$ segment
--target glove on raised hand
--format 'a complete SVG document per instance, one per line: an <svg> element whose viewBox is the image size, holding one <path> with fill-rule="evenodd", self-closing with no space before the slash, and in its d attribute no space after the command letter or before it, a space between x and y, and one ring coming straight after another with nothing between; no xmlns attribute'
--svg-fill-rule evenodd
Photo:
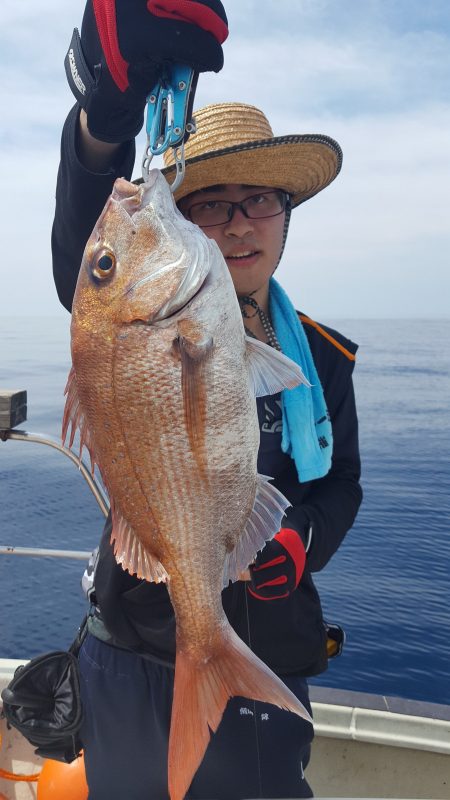
<svg viewBox="0 0 450 800"><path fill-rule="evenodd" d="M306 559L306 551L300 533L290 528L282 528L257 556L254 564L249 567L250 577L250 584L247 588L251 595L260 600L274 600L286 598L297 588L304 571Z"/></svg>
<svg viewBox="0 0 450 800"><path fill-rule="evenodd" d="M223 65L222 43L228 35L227 19L221 0L88 0L85 9L80 37L75 28L65 61L66 74L70 87L78 102L87 114L88 129L94 137L106 142L117 143L132 139L138 134L142 126L146 98L157 81L164 62L189 64L196 72L209 71L219 72Z"/></svg>

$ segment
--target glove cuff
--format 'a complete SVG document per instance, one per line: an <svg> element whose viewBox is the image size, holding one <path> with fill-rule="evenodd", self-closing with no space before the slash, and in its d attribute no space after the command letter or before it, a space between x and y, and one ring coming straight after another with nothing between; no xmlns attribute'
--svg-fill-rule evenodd
<svg viewBox="0 0 450 800"><path fill-rule="evenodd" d="M71 41L65 58L64 65L69 86L79 105L86 111L88 129L92 136L101 141L115 144L129 141L135 138L141 130L144 119L145 98L140 102L139 98L135 98L135 108L130 103L130 88L127 93L128 106L118 101L111 107L103 104L97 88L102 77L102 67L100 63L94 67L95 75L93 76L84 55L78 30L74 29ZM104 68L103 73L103 83L108 80L112 86L112 79Z"/></svg>
<svg viewBox="0 0 450 800"><path fill-rule="evenodd" d="M298 532L290 528L283 528L275 535L274 539L286 549L295 565L296 576L295 577L295 587L297 587L300 581L304 571L306 560L306 550L300 535Z"/></svg>
<svg viewBox="0 0 450 800"><path fill-rule="evenodd" d="M75 27L72 37L64 62L65 71L69 86L77 101L82 108L86 110L87 102L95 85L95 81L87 65L81 45L81 42L78 30Z"/></svg>

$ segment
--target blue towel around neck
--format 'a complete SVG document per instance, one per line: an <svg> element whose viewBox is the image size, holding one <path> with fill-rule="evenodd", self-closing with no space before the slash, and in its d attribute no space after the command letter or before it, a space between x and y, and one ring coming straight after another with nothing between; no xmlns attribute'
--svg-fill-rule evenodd
<svg viewBox="0 0 450 800"><path fill-rule="evenodd" d="M332 428L322 388L312 356L307 338L295 309L286 293L275 279L271 278L269 286L269 307L272 323L283 353L301 366L305 376L311 384L311 388L303 385L282 392L282 450L294 459L300 483L326 476L330 468L333 447Z"/></svg>

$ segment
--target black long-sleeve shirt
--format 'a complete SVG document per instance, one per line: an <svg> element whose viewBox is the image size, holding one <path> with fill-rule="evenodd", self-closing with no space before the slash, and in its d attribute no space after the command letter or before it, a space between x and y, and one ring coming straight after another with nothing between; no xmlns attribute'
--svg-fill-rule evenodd
<svg viewBox="0 0 450 800"><path fill-rule="evenodd" d="M260 453L260 472L274 475L274 483L293 505L287 512L287 523L299 531L305 542L312 527L312 534L305 573L296 591L284 600L264 602L249 595L243 582L238 582L223 591L223 606L233 627L261 658L278 673L316 674L327 667L326 640L319 597L310 573L322 570L337 549L354 521L362 498L357 419L352 381L356 345L337 332L301 317L329 410L333 431L333 455L331 469L325 477L305 483L299 483L294 462L280 453L279 468L266 473L263 462L270 457L265 454L262 435ZM70 312L84 247L117 177L122 176L130 179L135 157L134 142L123 145L117 155L115 165L105 174L93 174L80 163L76 150L76 136L78 109L74 107L67 118L63 131L56 194L56 209L52 235L53 268L56 287L61 302ZM111 529L108 521L102 538L95 580L95 591L103 622L113 642L165 663L173 664L175 651L175 623L173 611L165 585L146 583L127 573L116 563L109 540ZM258 411L262 420L265 400L258 400Z"/></svg>

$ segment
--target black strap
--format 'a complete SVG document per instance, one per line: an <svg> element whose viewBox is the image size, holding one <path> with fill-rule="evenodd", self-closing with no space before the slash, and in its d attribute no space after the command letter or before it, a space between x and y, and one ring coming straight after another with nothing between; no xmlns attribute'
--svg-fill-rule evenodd
<svg viewBox="0 0 450 800"><path fill-rule="evenodd" d="M67 79L72 92L81 107L85 109L87 100L92 90L95 85L95 81L87 65L81 45L81 42L78 30L75 27L72 37L64 62Z"/></svg>
<svg viewBox="0 0 450 800"><path fill-rule="evenodd" d="M89 611L84 617L80 625L78 630L77 635L72 643L69 648L69 652L73 654L74 656L78 656L79 652L88 632L88 623Z"/></svg>

